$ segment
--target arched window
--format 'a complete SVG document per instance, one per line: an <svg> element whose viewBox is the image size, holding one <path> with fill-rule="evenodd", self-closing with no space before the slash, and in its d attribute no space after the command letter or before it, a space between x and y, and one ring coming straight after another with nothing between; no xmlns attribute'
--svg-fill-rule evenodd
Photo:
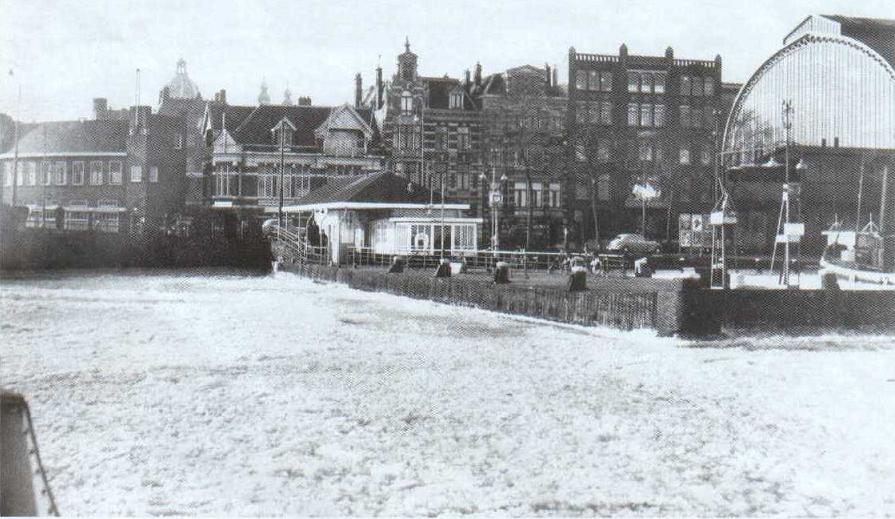
<svg viewBox="0 0 895 519"><path fill-rule="evenodd" d="M413 105L413 101L412 96L410 92L405 90L401 95L401 109L402 113L408 114L412 112Z"/></svg>

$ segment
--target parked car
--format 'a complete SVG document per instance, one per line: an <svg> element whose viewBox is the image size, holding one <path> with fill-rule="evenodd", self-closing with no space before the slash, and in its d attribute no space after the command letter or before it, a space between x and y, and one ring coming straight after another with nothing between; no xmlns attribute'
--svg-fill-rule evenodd
<svg viewBox="0 0 895 519"><path fill-rule="evenodd" d="M629 233L624 233L617 236L608 244L607 249L610 251L632 253L654 254L660 252L661 248L660 244L654 241L648 240L639 234Z"/></svg>

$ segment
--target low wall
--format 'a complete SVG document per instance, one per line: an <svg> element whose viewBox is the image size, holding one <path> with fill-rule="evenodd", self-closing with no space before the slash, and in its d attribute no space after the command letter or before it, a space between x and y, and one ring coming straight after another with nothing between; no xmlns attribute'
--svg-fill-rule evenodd
<svg viewBox="0 0 895 519"><path fill-rule="evenodd" d="M814 330L836 329L895 330L895 291L766 290L754 289L738 289L723 291L703 291L696 295L695 306L711 309L724 330L783 330L789 328L806 328Z"/></svg>
<svg viewBox="0 0 895 519"><path fill-rule="evenodd" d="M608 326L621 329L652 328L663 334L686 333L703 333L703 323L693 319L697 314L683 307L689 300L688 293L694 290L682 281L641 279L589 279L587 292L570 292L561 288L533 288L514 285L495 285L480 277L473 278L460 275L449 278L435 278L422 273L389 274L378 270L359 270L329 266L295 265L281 265L281 270L293 272L313 279L339 282L360 290L383 292L415 298L466 306L575 324Z"/></svg>

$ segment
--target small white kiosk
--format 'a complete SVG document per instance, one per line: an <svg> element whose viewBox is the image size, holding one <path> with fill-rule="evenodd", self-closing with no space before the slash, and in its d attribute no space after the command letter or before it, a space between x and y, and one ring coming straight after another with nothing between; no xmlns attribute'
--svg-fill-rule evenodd
<svg viewBox="0 0 895 519"><path fill-rule="evenodd" d="M299 216L298 221L313 221L322 240L328 243L332 262L338 264L351 249L384 255L448 255L453 257L476 254L481 218L468 217L469 204L444 201L429 189L389 173L376 173L369 175L332 179L326 184L310 192L295 204L282 208L287 217ZM267 208L266 212L275 214L278 208Z"/></svg>

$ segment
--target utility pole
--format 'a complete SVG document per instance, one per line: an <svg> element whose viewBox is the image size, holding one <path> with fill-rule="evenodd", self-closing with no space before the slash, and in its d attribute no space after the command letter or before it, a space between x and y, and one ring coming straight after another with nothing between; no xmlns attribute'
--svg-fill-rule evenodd
<svg viewBox="0 0 895 519"><path fill-rule="evenodd" d="M14 120L14 145L13 166L12 191L11 206L15 208L17 200L18 171L19 127L19 120L21 117L21 80L18 83L17 99L16 110L17 114Z"/></svg>
<svg viewBox="0 0 895 519"><path fill-rule="evenodd" d="M284 160L285 144L285 118L280 123L280 157L279 194L278 217L278 233L283 224L284 187L284 176L285 164Z"/></svg>

